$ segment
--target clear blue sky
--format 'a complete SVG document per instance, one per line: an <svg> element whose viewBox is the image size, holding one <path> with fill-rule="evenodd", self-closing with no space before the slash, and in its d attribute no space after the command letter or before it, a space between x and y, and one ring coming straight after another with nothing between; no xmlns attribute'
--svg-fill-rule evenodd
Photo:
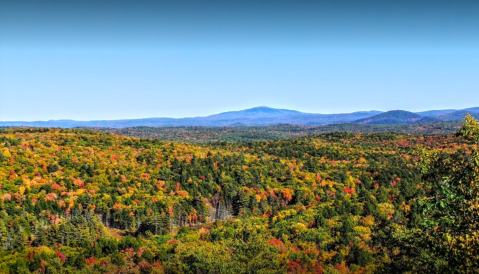
<svg viewBox="0 0 479 274"><path fill-rule="evenodd" d="M0 1L0 121L67 119L85 120L157 117L179 117L202 116L232 110L238 110L263 105L315 113L337 113L364 110L383 110L402 109L415 111L479 106L479 1L342 1L138 1L114 0L28 1Z"/></svg>

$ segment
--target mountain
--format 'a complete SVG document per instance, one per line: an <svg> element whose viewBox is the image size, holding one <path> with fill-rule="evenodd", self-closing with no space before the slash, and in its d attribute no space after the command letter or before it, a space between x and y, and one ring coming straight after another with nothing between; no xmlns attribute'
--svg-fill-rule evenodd
<svg viewBox="0 0 479 274"><path fill-rule="evenodd" d="M470 108L472 109L466 110L462 110L449 113L443 115L439 115L438 118L444 121L451 121L462 120L468 113L472 116L477 119L479 119L479 108L475 108L476 109L478 110L474 111L474 108Z"/></svg>
<svg viewBox="0 0 479 274"><path fill-rule="evenodd" d="M226 119L240 119L262 117L275 118L282 117L295 116L299 116L307 115L309 114L293 110L281 109L277 109L264 106L260 106L262 107L257 107L249 109L237 111L226 112L209 116L207 118L215 120L215 119L219 120Z"/></svg>
<svg viewBox="0 0 479 274"><path fill-rule="evenodd" d="M473 112L479 112L479 107L475 107L471 108L463 109L464 111Z"/></svg>
<svg viewBox="0 0 479 274"><path fill-rule="evenodd" d="M410 112L401 110L390 111L386 112L373 116L363 119L359 119L353 123L366 124L409 124L426 123L442 121L459 121L463 119L469 112L474 118L479 119L479 107L478 107L461 110L454 110L450 109L446 110L434 110L415 113Z"/></svg>
<svg viewBox="0 0 479 274"><path fill-rule="evenodd" d="M447 109L445 110L432 110L420 112L414 112L422 116L436 116L443 115L457 111L456 109Z"/></svg>
<svg viewBox="0 0 479 274"><path fill-rule="evenodd" d="M203 117L177 118L155 118L112 120L100 120L86 121L64 120L37 121L31 122L0 122L0 127L5 126L52 127L68 128L79 127L97 127L120 128L143 126L152 127L172 127L195 126L213 127L234 126L240 127L245 126L266 126L284 124L290 124L312 126L346 123L377 124L408 124L441 121L452 121L461 120L467 112L475 113L479 114L479 107L472 108L461 110L434 110L415 113L401 110L390 111L384 113L380 111L363 111L350 113L334 114L320 114L306 113L293 110L283 109L277 109L264 106L243 110L226 112Z"/></svg>
<svg viewBox="0 0 479 274"><path fill-rule="evenodd" d="M358 120L353 123L366 124L409 124L431 122L440 121L440 119L435 117L429 117L431 116L424 117L418 114L402 110L393 110L370 117L363 119Z"/></svg>
<svg viewBox="0 0 479 274"><path fill-rule="evenodd" d="M39 121L29 122L0 122L0 126L21 126L44 127L60 127L64 128L81 127L99 127L120 128L140 126L159 127L176 126L206 126L210 127L227 126L264 126L282 124L313 125L322 125L326 124L350 122L379 114L381 111L365 111L342 114L319 114L305 113L293 110L271 108L263 106L244 110L227 112L204 117L182 118L153 118L122 120L104 120L84 121L62 120Z"/></svg>

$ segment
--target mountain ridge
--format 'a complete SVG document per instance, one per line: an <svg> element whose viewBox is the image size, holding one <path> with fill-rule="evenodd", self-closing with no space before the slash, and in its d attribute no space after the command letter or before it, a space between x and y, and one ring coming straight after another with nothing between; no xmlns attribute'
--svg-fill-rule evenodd
<svg viewBox="0 0 479 274"><path fill-rule="evenodd" d="M372 125L377 124L381 124L385 125L392 124L412 124L427 123L445 121L457 121L461 120L469 113L475 118L479 117L479 108L471 108L467 109L450 111L452 110L446 110L442 111L438 110L428 111L417 113L401 110L395 110L382 113L377 115L354 121L353 123L358 124L368 124ZM432 116L423 116L424 113L434 113L438 115ZM477 109L478 111L474 111Z"/></svg>
<svg viewBox="0 0 479 274"><path fill-rule="evenodd" d="M358 120L353 123L362 124L411 124L420 123L433 122L440 121L440 119L432 116L422 116L416 113L411 112L402 110L395 110L386 112L370 117L363 119Z"/></svg>
<svg viewBox="0 0 479 274"><path fill-rule="evenodd" d="M402 110L396 110L384 112L375 110L333 114L306 113L294 110L273 108L265 106L260 106L243 110L224 112L207 116L199 117L173 118L164 117L152 118L108 120L100 120L80 121L67 119L43 121L34 121L30 122L22 121L0 121L0 126L12 126L49 127L69 128L80 127L101 127L120 128L140 126L161 127L200 126L212 127L235 126L265 126L283 124L308 125L308 126L334 124L346 123L381 124L402 124L419 123L441 121L454 121L462 119L465 114L470 112L479 117L479 107L475 107L461 110L452 110L454 109L425 111L415 113Z"/></svg>

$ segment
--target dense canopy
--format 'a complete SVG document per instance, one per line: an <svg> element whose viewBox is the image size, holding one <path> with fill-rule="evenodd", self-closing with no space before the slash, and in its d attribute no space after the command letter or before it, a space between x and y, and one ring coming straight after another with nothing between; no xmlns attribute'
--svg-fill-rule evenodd
<svg viewBox="0 0 479 274"><path fill-rule="evenodd" d="M430 186L424 184L421 171L425 167L416 165L418 146L426 150L464 150L471 146L470 141L451 135L410 135L394 133L331 133L278 141L266 141L231 143L213 143L200 145L134 138L82 129L44 129L21 128L0 130L0 272L25 273L36 271L40 273L320 273L360 273L417 271L421 266L409 263L419 253L424 243L413 243L419 249L406 248L413 241L407 236L423 229L423 204L417 202L429 194Z"/></svg>

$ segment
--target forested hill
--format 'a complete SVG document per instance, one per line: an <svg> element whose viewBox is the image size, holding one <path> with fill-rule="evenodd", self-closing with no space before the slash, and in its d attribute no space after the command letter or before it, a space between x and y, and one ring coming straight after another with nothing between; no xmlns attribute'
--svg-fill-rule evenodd
<svg viewBox="0 0 479 274"><path fill-rule="evenodd" d="M421 123L439 121L460 121L468 113L479 118L479 108L471 108L460 110L435 110L416 113L400 110L384 112L374 110L335 114L327 114L305 113L292 110L271 108L263 106L237 111L231 111L203 117L175 118L154 118L111 120L95 120L87 121L65 120L35 121L0 121L0 127L10 126L75 128L76 127L97 127L120 128L144 126L151 127L182 127L189 126L222 127L263 126L286 124L301 125L307 126L346 123L387 124L402 124Z"/></svg>
<svg viewBox="0 0 479 274"><path fill-rule="evenodd" d="M293 110L269 108L264 106L238 111L231 111L203 117L171 118L151 118L135 119L113 120L98 120L86 121L64 120L36 121L31 122L21 121L0 121L0 126L18 126L41 127L59 127L63 128L84 127L100 127L119 128L139 126L164 127L173 126L206 126L210 127L233 126L264 126L280 124L319 125L344 122L351 122L359 119L369 117L381 113L378 111L362 111L350 113L336 114L323 114L305 113Z"/></svg>
<svg viewBox="0 0 479 274"><path fill-rule="evenodd" d="M380 124L384 125L399 124L408 124L429 123L441 121L460 121L468 114L475 118L479 118L478 108L469 108L471 109L450 112L446 111L443 112L439 111L429 111L423 113L430 113L432 114L437 113L437 116L426 116L415 113L410 112L401 110L397 110L385 112L377 115L354 121L354 123L363 124Z"/></svg>
<svg viewBox="0 0 479 274"><path fill-rule="evenodd" d="M440 121L439 118L427 116L425 117L421 116L421 115L406 111L398 110L390 111L373 116L355 121L355 123L366 124L410 124L431 122L435 122ZM458 119L461 120L465 115L465 114Z"/></svg>
<svg viewBox="0 0 479 274"><path fill-rule="evenodd" d="M430 148L456 148L463 143L452 135L406 135L395 133L334 133L277 141L196 145L126 137L88 130L38 129L0 129L0 272L23 273L33 272L50 273L209 273L213 270L222 273L387 273L415 270L414 258L403 244L403 231L417 227L423 221L415 199L424 193L419 172L411 153L418 144Z"/></svg>
<svg viewBox="0 0 479 274"><path fill-rule="evenodd" d="M393 132L407 134L451 134L456 132L461 126L461 122L457 121L452 121L448 122L442 122L415 124L391 124L387 125L349 124L337 124L321 126L281 125L258 127L133 127L117 129L111 128L88 128L94 130L104 131L126 136L171 141L194 143L227 142L246 142L270 140L281 140L318 134L336 132L369 133Z"/></svg>

